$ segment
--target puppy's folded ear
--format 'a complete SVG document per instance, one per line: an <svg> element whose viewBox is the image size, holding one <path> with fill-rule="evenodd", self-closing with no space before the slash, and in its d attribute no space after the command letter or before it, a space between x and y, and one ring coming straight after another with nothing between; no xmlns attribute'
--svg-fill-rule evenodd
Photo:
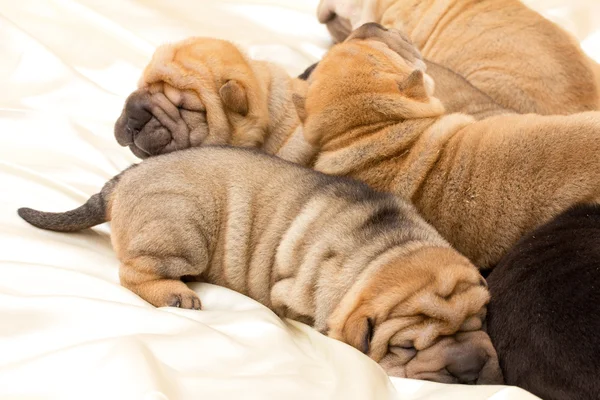
<svg viewBox="0 0 600 400"><path fill-rule="evenodd" d="M302 123L304 123L306 119L307 116L305 104L306 104L306 98L298 93L294 93L292 96L292 100L296 109L298 116Z"/></svg>
<svg viewBox="0 0 600 400"><path fill-rule="evenodd" d="M399 89L402 94L407 97L417 101L427 101L429 97L426 85L425 84L424 74L423 71L417 69L410 74L406 79L398 84Z"/></svg>
<svg viewBox="0 0 600 400"><path fill-rule="evenodd" d="M246 92L242 85L235 80L229 80L220 88L219 93L222 100L225 106L232 111L245 116L248 114L249 108Z"/></svg>

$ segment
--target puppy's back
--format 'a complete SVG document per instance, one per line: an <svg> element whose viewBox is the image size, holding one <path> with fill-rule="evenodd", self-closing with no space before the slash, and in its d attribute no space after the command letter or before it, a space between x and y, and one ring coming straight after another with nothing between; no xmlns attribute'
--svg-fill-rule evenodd
<svg viewBox="0 0 600 400"><path fill-rule="evenodd" d="M409 242L434 247L449 247L437 232L421 218L410 203L389 193L375 191L363 183L349 178L327 175L253 150L225 147L200 147L148 159L123 176L112 197L112 241L122 265L122 284L158 306L169 304L165 296L156 296L160 291L143 289L138 277L151 272L160 277L196 276L205 281L230 288L257 300L284 316L304 317L324 330L327 312L317 315L312 297L323 274L329 278L326 293L335 286L341 294L363 269L367 261ZM326 273L320 269L326 263L331 270Z"/></svg>
<svg viewBox="0 0 600 400"><path fill-rule="evenodd" d="M583 400L600 398L600 364L598 360L600 353L600 205L580 205L569 209L550 222L527 235L509 251L490 275L488 281L492 299L489 307L488 322L488 331L498 352L500 362L507 384L517 385L547 400Z"/></svg>

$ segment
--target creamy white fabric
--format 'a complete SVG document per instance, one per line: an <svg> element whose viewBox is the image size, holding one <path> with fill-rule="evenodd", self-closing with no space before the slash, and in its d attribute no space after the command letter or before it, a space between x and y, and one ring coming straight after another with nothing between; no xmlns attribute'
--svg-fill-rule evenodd
<svg viewBox="0 0 600 400"><path fill-rule="evenodd" d="M127 94L133 90L141 71L158 44L195 35L222 37L245 46L252 56L279 62L295 75L321 56L329 44L327 33L314 16L317 0L238 0L234 1L196 0L0 0L0 398L91 399L321 399L534 399L520 389L496 386L482 387L451 386L401 379L389 379L375 363L349 346L327 338L299 323L279 320L272 312L244 296L212 285L194 284L203 302L203 312L154 308L118 285L118 264L110 245L107 226L76 234L60 234L33 229L16 216L17 207L26 206L59 211L78 205L116 173L137 159L114 142L111 129ZM592 56L600 58L598 42L600 6L593 1L539 0L549 7L548 15L573 30Z"/></svg>

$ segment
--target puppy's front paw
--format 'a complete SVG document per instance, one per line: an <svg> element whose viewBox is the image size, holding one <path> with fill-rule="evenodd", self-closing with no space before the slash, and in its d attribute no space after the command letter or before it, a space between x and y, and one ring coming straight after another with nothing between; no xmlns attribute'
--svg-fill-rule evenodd
<svg viewBox="0 0 600 400"><path fill-rule="evenodd" d="M187 309L200 310L201 308L201 303L199 298L196 293L189 289L185 291L181 291L169 294L166 299L165 306Z"/></svg>

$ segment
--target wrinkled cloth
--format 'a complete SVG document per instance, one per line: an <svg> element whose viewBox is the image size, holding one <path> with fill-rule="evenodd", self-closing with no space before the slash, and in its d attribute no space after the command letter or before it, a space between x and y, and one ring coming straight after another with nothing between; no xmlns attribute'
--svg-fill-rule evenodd
<svg viewBox="0 0 600 400"><path fill-rule="evenodd" d="M226 38L246 48L251 57L278 62L296 75L322 56L330 44L327 32L315 19L316 0L172 0L0 0L0 235L0 399L138 399L142 400L187 399L487 399L532 399L536 398L515 387L446 385L388 377L376 363L348 345L329 339L300 323L279 319L269 310L245 296L213 285L196 283L190 286L200 294L204 309L196 311L167 308L156 309L118 284L118 262L111 248L108 224L86 232L63 234L34 229L18 218L16 208L24 206L59 212L77 206L100 189L105 182L137 159L114 141L112 130L126 96L134 89L143 69L157 45L194 35ZM540 0L532 4L576 35L590 56L600 59L600 3L590 1Z"/></svg>

